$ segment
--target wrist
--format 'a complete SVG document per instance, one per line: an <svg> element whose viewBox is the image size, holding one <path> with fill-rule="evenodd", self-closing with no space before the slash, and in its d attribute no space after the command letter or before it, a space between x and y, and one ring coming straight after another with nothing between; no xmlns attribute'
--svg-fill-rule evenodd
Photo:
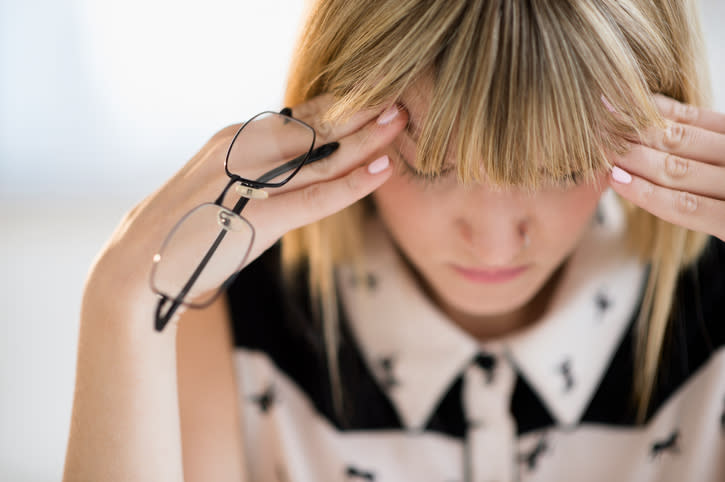
<svg viewBox="0 0 725 482"><path fill-rule="evenodd" d="M159 334L154 329L154 315L160 298L151 290L148 279L150 268L150 263L143 264L137 261L122 263L113 260L107 251L103 253L92 266L85 284L81 308L81 322L103 325L105 329L126 331L141 336L147 336ZM162 334L173 337L176 330L176 319L171 320ZM176 317L184 310L181 306Z"/></svg>

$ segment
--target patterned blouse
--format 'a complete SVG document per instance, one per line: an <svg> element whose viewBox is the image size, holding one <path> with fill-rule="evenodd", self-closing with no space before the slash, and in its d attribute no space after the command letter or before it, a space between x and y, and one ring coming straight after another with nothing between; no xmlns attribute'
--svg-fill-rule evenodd
<svg viewBox="0 0 725 482"><path fill-rule="evenodd" d="M657 385L644 424L637 424L632 400L636 317L650 269L623 254L624 217L611 191L604 196L586 234L569 259L547 311L521 331L481 344L454 324L426 297L380 223L371 222L366 233L365 275L359 278L350 267L341 266L337 273L340 321L339 373L342 384L342 410L335 409L321 327L308 301L305 272L291 287L281 283L278 245L272 248L244 270L228 291L235 344L235 362L248 481L420 481L443 482L518 481L724 481L725 473L725 243L713 237L702 259L680 277Z"/></svg>

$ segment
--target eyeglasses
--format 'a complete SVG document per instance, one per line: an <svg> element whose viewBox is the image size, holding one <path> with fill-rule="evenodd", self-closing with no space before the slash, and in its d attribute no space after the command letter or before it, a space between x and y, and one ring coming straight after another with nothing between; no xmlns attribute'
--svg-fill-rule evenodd
<svg viewBox="0 0 725 482"><path fill-rule="evenodd" d="M286 108L279 113L267 111L256 115L242 125L233 138L227 151L224 166L229 182L214 202L201 204L185 215L172 229L153 259L150 283L152 291L159 295L155 316L155 329L161 332L181 304L191 308L202 308L209 305L236 277L244 265L253 243L255 234L254 227L240 214L250 199L265 199L268 193L260 189L281 187L294 177L305 163L315 162L328 156L338 147L337 143L326 144L313 150L316 134L312 126L292 117L292 109ZM230 188L236 185L235 191L241 196L231 210L222 205Z"/></svg>

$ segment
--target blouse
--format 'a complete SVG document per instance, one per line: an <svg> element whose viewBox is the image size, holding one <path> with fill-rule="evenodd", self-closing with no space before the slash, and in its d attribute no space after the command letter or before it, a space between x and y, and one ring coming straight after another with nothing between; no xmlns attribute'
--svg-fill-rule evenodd
<svg viewBox="0 0 725 482"><path fill-rule="evenodd" d="M234 361L248 481L459 481L725 481L725 243L711 236L703 257L680 275L658 377L644 422L638 424L632 396L637 317L650 267L623 253L625 218L611 190L603 197L585 235L567 261L551 301L541 317L513 334L482 344L456 326L425 295L380 222L372 221L365 228L364 274L342 265L336 272L340 319L338 361L342 409L335 402L321 324L309 301L305 272L289 285L282 282L278 244L248 266L227 290L235 346Z"/></svg>

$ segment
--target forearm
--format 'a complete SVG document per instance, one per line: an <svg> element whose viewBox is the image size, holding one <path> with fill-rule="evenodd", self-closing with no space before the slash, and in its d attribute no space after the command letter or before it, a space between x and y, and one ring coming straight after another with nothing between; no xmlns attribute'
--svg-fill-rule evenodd
<svg viewBox="0 0 725 482"><path fill-rule="evenodd" d="M109 302L100 301L100 297L89 294L87 288L82 305L75 392L69 441L64 472L64 481L182 481L183 477L176 365L176 326L171 322L161 334L152 329L153 297L151 292L140 294L133 303L125 302L113 292L108 298Z"/></svg>

